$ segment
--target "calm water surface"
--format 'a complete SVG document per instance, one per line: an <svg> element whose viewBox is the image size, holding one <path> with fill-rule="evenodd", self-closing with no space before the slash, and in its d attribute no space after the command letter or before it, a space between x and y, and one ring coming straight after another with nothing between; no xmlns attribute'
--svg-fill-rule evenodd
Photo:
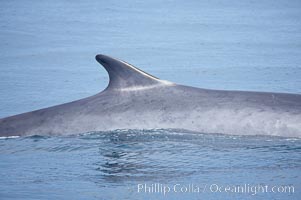
<svg viewBox="0 0 301 200"><path fill-rule="evenodd" d="M301 140L294 138L281 138L277 137L212 135L176 130L116 130L118 131L93 133L64 137L49 137L35 136L23 138L5 139L0 139L0 166L1 170L0 193L1 199L209 199L296 199L300 198ZM216 185L221 187L242 185L247 184L251 187L261 185L271 187L294 186L294 193L284 192L279 193L263 192L254 193L255 191L237 193L216 192ZM170 187L171 191L165 194L159 190L138 190L138 184L149 186L157 184ZM189 183L203 189L199 192L180 192L183 186L188 187ZM172 188L177 184L181 186L176 185L177 194Z"/></svg>

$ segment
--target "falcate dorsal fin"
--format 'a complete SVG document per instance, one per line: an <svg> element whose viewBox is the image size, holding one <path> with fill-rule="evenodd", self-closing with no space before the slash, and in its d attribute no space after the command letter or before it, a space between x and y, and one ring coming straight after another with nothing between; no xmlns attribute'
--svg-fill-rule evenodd
<svg viewBox="0 0 301 200"><path fill-rule="evenodd" d="M109 75L109 86L106 88L110 90L112 89L117 90L135 90L139 89L150 88L162 85L168 85L173 83L169 83L171 82L161 80L133 66L132 65L120 60L104 55L100 54L96 56L96 60L105 68Z"/></svg>

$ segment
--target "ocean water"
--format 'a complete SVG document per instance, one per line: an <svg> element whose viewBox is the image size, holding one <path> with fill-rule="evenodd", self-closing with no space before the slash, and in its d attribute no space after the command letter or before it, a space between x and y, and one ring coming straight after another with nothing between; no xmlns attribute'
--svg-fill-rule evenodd
<svg viewBox="0 0 301 200"><path fill-rule="evenodd" d="M30 0L25 2L20 0L0 1L0 118L71 101L92 95L104 89L108 83L108 76L104 69L93 59L97 53L106 54L126 61L159 78L182 84L203 88L278 92L301 93L301 2L297 0L267 0L225 1L221 0L203 1L158 0L146 1L110 1ZM65 137L50 137L38 136L0 139L0 199L267 199L300 199L301 173L301 138L287 138L264 136L221 135L189 132L182 130L117 130L110 132L86 133Z"/></svg>
<svg viewBox="0 0 301 200"><path fill-rule="evenodd" d="M211 135L177 130L117 130L110 132L100 132L64 137L49 137L35 136L0 140L0 166L1 170L0 193L1 199L140 199L300 199L301 139L261 136L252 137L246 136ZM233 189L225 191L226 187ZM242 187L235 191L235 187Z"/></svg>

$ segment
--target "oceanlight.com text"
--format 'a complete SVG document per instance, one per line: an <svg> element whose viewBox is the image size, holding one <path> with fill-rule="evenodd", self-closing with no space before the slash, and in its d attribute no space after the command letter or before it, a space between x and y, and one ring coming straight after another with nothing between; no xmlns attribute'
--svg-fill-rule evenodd
<svg viewBox="0 0 301 200"><path fill-rule="evenodd" d="M276 185L254 184L248 184L232 185L212 183L213 184L193 184L195 183L187 184L183 184L177 183L173 184L151 183L145 184L147 183L136 184L138 185L136 189L137 193L141 193L158 194L167 195L170 193L228 193L232 193L243 194L256 195L262 193L286 193L291 194L295 193L295 187L292 185Z"/></svg>

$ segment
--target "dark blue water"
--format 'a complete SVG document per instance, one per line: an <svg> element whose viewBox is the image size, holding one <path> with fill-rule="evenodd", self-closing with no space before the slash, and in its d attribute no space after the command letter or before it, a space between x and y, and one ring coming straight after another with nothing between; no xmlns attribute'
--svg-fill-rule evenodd
<svg viewBox="0 0 301 200"><path fill-rule="evenodd" d="M299 199L301 194L300 190L301 150L301 140L292 138L232 136L194 133L177 130L151 130L147 131L135 130L120 130L119 131L92 133L67 137L49 137L35 136L23 138L5 139L0 139L0 166L1 170L0 193L1 199L210 199ZM215 187L226 187L243 186L247 183L250 188L260 185L267 186L268 190L237 192L217 192ZM138 189L139 184L150 186L160 184L171 188L171 192L165 192ZM193 191L181 192L181 187L188 187L189 183L201 188L200 192ZM294 189L274 193L270 191L272 187L283 187L292 185ZM172 191L174 186L176 191Z"/></svg>
<svg viewBox="0 0 301 200"><path fill-rule="evenodd" d="M103 68L94 60L94 56L99 53L106 54L126 61L157 77L177 83L206 88L301 93L301 4L299 0L265 0L227 1L219 0L203 1L195 0L187 1L173 0L161 1L157 0L147 1L108 1L30 0L25 2L20 0L0 1L0 117L16 114L62 103L89 96L99 92L107 86L108 76ZM301 141L297 138L283 138L267 136L236 136L212 135L174 130L121 130L117 131L93 133L67 137L44 137L38 136L19 138L0 138L0 199L165 199L300 199L301 177ZM162 188L171 190L164 194Z"/></svg>

